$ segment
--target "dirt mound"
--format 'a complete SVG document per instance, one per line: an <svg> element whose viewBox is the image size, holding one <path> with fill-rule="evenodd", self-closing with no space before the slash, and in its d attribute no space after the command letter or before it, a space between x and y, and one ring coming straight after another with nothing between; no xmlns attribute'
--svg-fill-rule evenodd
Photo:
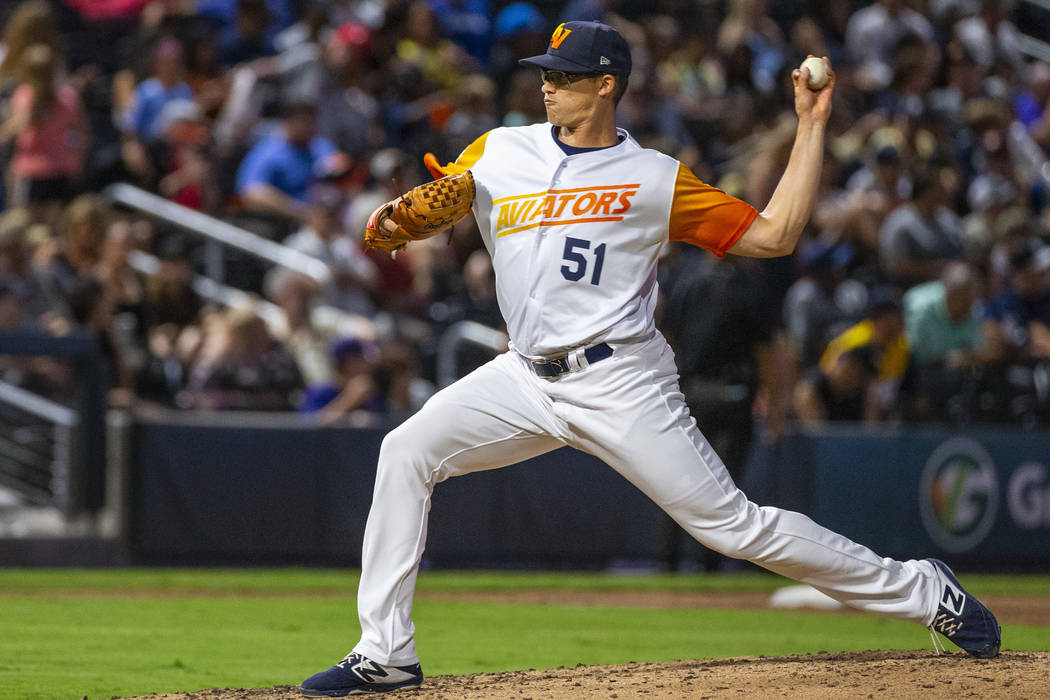
<svg viewBox="0 0 1050 700"><path fill-rule="evenodd" d="M566 668L427 678L423 689L391 695L412 700L447 699L464 700L535 699L571 700L594 698L855 698L921 698L925 700L970 698L1024 700L1050 697L1049 652L1005 652L995 660L977 660L957 651L938 656L932 651L874 651L780 657L759 657ZM214 689L185 694L143 696L152 700L282 700L301 697L293 685L255 689Z"/></svg>

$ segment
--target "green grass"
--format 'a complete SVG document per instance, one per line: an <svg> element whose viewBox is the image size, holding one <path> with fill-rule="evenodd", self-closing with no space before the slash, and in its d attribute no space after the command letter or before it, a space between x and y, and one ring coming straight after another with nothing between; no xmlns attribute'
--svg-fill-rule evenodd
<svg viewBox="0 0 1050 700"><path fill-rule="evenodd" d="M145 592L167 591L174 592L281 594L295 592L303 594L355 594L359 573L353 570L280 568L276 569L176 569L172 568L76 569L0 568L0 594L52 591ZM786 579L768 573L714 574L622 574L575 572L431 571L420 574L418 590L467 592L515 590L620 591L729 592L770 592L791 582ZM1050 575L962 575L960 580L977 594L1050 597Z"/></svg>
<svg viewBox="0 0 1050 700"><path fill-rule="evenodd" d="M0 698L95 698L220 687L255 687L294 683L337 660L356 642L358 631L354 601L356 573L344 571L268 570L0 570ZM585 664L886 648L923 648L929 645L926 631L913 624L869 616L770 611L617 608L550 605L520 605L422 600L416 605L417 641L427 674L434 675ZM425 572L420 579L420 591L481 591L535 589L579 590L766 591L784 584L784 579L758 574L722 576L617 576L605 574L483 573ZM963 577L963 582L979 594L1050 595L1050 577ZM1050 650L1050 631L1046 627L1008 626L1004 633L1006 648Z"/></svg>

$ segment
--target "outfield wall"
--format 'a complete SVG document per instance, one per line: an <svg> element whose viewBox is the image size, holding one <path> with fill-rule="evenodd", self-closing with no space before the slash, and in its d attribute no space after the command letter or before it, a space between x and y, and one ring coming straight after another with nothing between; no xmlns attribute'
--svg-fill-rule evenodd
<svg viewBox="0 0 1050 700"><path fill-rule="evenodd" d="M383 428L330 428L264 416L171 416L136 421L132 435L129 542L133 560L142 563L250 563L357 564ZM970 569L1048 569L1050 560L1050 434L995 431L908 430L876 433L851 427L814 436L791 435L774 446L756 448L742 485L755 502L797 509L885 555L904 558L936 555ZM425 564L436 566L606 567L621 564L658 564L664 560L669 530L667 518L631 485L597 459L566 448L515 466L453 479L436 487Z"/></svg>

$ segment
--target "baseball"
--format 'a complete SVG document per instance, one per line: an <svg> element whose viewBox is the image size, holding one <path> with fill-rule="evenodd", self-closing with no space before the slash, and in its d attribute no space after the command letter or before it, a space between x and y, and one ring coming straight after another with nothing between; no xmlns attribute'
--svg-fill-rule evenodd
<svg viewBox="0 0 1050 700"><path fill-rule="evenodd" d="M818 91L824 87L827 83L829 78L825 62L821 58L810 56L803 61L800 68L808 68L810 72L808 83L808 87L812 90Z"/></svg>

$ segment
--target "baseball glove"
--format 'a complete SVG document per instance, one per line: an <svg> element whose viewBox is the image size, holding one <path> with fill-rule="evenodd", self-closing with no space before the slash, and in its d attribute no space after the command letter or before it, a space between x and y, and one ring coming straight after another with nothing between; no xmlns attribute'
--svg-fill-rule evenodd
<svg viewBox="0 0 1050 700"><path fill-rule="evenodd" d="M460 174L452 175L415 187L400 197L384 204L374 211L369 219L364 236L365 248L373 248L394 253L410 242L429 238L451 227L469 212L475 196L475 186L473 177L469 170Z"/></svg>

